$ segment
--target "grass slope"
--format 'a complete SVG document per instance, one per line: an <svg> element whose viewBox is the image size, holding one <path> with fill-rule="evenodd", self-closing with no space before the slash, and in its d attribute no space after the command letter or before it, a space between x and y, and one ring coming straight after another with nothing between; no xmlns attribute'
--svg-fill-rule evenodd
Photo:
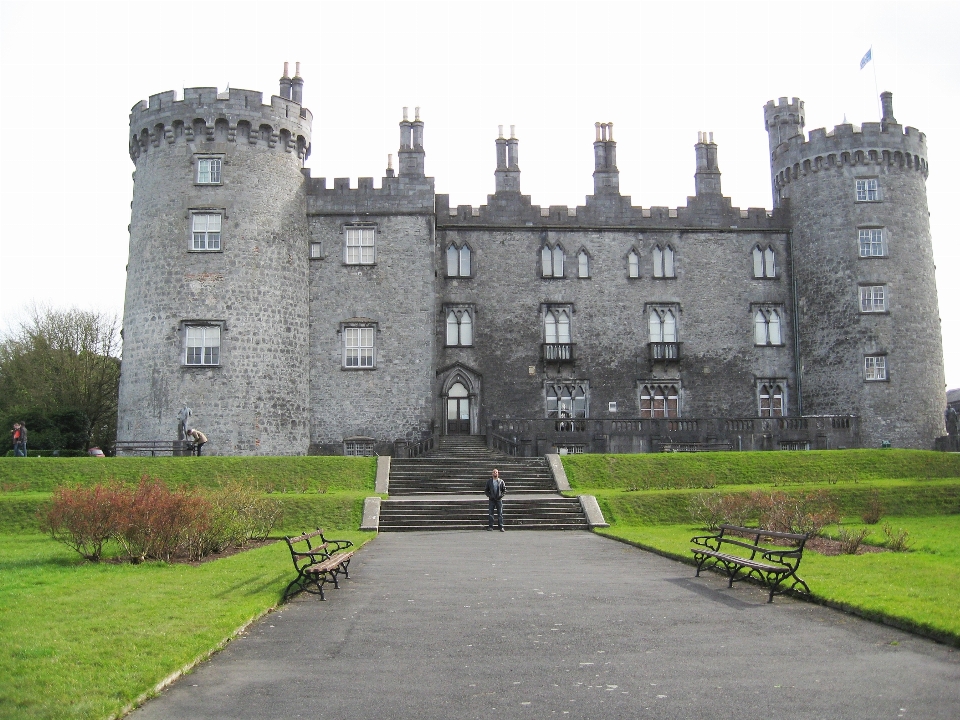
<svg viewBox="0 0 960 720"><path fill-rule="evenodd" d="M170 486L217 487L227 482L238 481L265 492L308 493L339 491L373 491L376 471L376 458L364 458L323 456L270 457L210 457L34 458L0 458L0 492L20 491L51 492L60 486L90 485L115 481L135 484L144 474L162 479Z"/></svg>
<svg viewBox="0 0 960 720"><path fill-rule="evenodd" d="M729 485L771 484L776 485L805 484L813 481L827 483L852 483L881 479L927 479L960 477L960 454L890 449L886 450L815 451L803 452L731 452L675 454L587 455L563 456L562 461L573 490L619 489L624 490L677 489L690 488L708 489Z"/></svg>

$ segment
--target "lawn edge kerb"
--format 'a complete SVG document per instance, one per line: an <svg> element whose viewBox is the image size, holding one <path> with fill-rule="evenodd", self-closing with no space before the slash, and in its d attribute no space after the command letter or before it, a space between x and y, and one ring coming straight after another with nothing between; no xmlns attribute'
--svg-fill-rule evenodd
<svg viewBox="0 0 960 720"><path fill-rule="evenodd" d="M273 612L282 604L282 600L278 600L275 604L254 615L207 651L200 654L193 659L158 682L154 687L140 695L115 714L108 716L107 720L120 720L139 708L149 700L157 696L164 690L189 673L200 664L210 659L216 654L220 652L231 642L252 625Z"/></svg>
<svg viewBox="0 0 960 720"><path fill-rule="evenodd" d="M814 603L850 614L947 645L960 648L960 634L935 629L886 613L864 609L859 607L827 598L812 591L810 595L802 594L788 590L784 593L796 599ZM594 533L657 555L695 567L696 563L692 557L667 550L645 543L620 537L608 529L591 529Z"/></svg>

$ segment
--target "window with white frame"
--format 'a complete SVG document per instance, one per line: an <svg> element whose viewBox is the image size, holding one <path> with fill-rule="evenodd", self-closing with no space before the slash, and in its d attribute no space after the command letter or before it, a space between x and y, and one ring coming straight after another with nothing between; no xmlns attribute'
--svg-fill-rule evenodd
<svg viewBox="0 0 960 720"><path fill-rule="evenodd" d="M878 179L874 178L856 179L856 201L861 202L879 201L879 193L879 186Z"/></svg>
<svg viewBox="0 0 960 720"><path fill-rule="evenodd" d="M212 324L184 324L184 352L183 361L186 366L215 366L220 365L221 325Z"/></svg>
<svg viewBox="0 0 960 720"><path fill-rule="evenodd" d="M553 382L546 383L546 414L547 418L572 419L583 419L589 417L589 381L566 381L561 383Z"/></svg>
<svg viewBox="0 0 960 720"><path fill-rule="evenodd" d="M759 244L753 248L753 269L755 278L775 278L777 275L777 269L774 250L771 245L763 249Z"/></svg>
<svg viewBox="0 0 960 720"><path fill-rule="evenodd" d="M883 257L887 255L885 235L883 228L861 228L858 230L859 240L859 253L860 257Z"/></svg>
<svg viewBox="0 0 960 720"><path fill-rule="evenodd" d="M542 277L549 278L564 278L564 255L562 247L559 244L555 246L545 245L541 248L541 263Z"/></svg>
<svg viewBox="0 0 960 720"><path fill-rule="evenodd" d="M197 178L196 182L199 184L221 184L221 174L222 158L198 158L197 163Z"/></svg>
<svg viewBox="0 0 960 720"><path fill-rule="evenodd" d="M678 335L677 330L677 319L675 310L669 307L661 308L651 307L649 311L649 334L651 343L676 343Z"/></svg>
<svg viewBox="0 0 960 720"><path fill-rule="evenodd" d="M764 307L756 309L754 316L755 342L756 345L763 345L778 346L783 344L782 329L782 320L781 313L778 309Z"/></svg>
<svg viewBox="0 0 960 720"><path fill-rule="evenodd" d="M343 356L343 369L373 369L375 365L375 350L376 328L375 324L344 324L342 328Z"/></svg>
<svg viewBox="0 0 960 720"><path fill-rule="evenodd" d="M640 278L640 257L635 249L631 249L627 255L628 273L628 278Z"/></svg>
<svg viewBox="0 0 960 720"><path fill-rule="evenodd" d="M544 311L544 360L572 360L571 329L571 307L550 307Z"/></svg>
<svg viewBox="0 0 960 720"><path fill-rule="evenodd" d="M447 250L447 277L472 277L472 253L470 247L465 244L461 247L451 244Z"/></svg>
<svg viewBox="0 0 960 720"><path fill-rule="evenodd" d="M785 382L774 380L764 380L759 382L758 387L758 395L759 417L782 417L785 413L785 397L784 388L787 386Z"/></svg>
<svg viewBox="0 0 960 720"><path fill-rule="evenodd" d="M888 370L885 355L866 355L864 358L864 381L886 381Z"/></svg>
<svg viewBox="0 0 960 720"><path fill-rule="evenodd" d="M656 245L653 250L653 274L655 278L675 278L675 258L673 248L669 245L664 246Z"/></svg>
<svg viewBox="0 0 960 720"><path fill-rule="evenodd" d="M447 308L446 317L446 346L473 346L473 329L472 308L462 307Z"/></svg>
<svg viewBox="0 0 960 720"><path fill-rule="evenodd" d="M376 262L375 228L370 226L348 226L344 227L345 235L345 263L351 265L372 264Z"/></svg>
<svg viewBox="0 0 960 720"><path fill-rule="evenodd" d="M886 286L882 285L875 285L873 286L860 286L859 290L860 298L860 311L863 313L883 313L887 311L887 299Z"/></svg>
<svg viewBox="0 0 960 720"><path fill-rule="evenodd" d="M590 278L590 258L585 249L581 249L577 256L578 264L578 278Z"/></svg>
<svg viewBox="0 0 960 720"><path fill-rule="evenodd" d="M222 214L210 212L197 212L192 214L191 251L221 251L221 244Z"/></svg>
<svg viewBox="0 0 960 720"><path fill-rule="evenodd" d="M322 250L323 246L321 241L311 241L310 244L310 259L322 259L323 255Z"/></svg>
<svg viewBox="0 0 960 720"><path fill-rule="evenodd" d="M639 395L640 417L645 418L664 418L679 417L679 383L672 383L654 384L642 384L639 389Z"/></svg>

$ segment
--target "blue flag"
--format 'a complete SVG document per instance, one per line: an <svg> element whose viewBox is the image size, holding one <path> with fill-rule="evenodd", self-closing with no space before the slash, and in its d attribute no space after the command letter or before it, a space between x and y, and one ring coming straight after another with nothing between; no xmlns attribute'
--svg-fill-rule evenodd
<svg viewBox="0 0 960 720"><path fill-rule="evenodd" d="M863 57L860 62L860 69L862 70L865 66L867 64L872 60L872 46Z"/></svg>

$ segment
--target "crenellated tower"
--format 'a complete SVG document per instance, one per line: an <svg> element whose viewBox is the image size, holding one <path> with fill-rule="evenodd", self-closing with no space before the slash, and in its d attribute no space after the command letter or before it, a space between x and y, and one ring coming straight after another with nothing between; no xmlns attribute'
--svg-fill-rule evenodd
<svg viewBox="0 0 960 720"><path fill-rule="evenodd" d="M807 140L803 135L803 103L797 99L766 103L764 114L770 142L774 201L788 212L798 314L798 364L802 377L803 415L852 414L862 417L862 446L875 447L888 440L895 446L928 449L943 431L944 387L943 357L925 181L928 173L926 138L919 130L898 124L893 115L892 94L882 93L882 121L812 130Z"/></svg>
<svg viewBox="0 0 960 720"><path fill-rule="evenodd" d="M240 89L186 88L181 100L172 91L155 95L131 108L129 146L135 167L123 336L123 363L120 387L118 439L176 438L178 411L191 407L193 423L211 438L207 450L216 454L303 454L308 447L309 320L305 181L301 169L310 152L312 113L301 104L303 83L298 66L292 79L284 68L279 94L264 105L262 93Z"/></svg>

